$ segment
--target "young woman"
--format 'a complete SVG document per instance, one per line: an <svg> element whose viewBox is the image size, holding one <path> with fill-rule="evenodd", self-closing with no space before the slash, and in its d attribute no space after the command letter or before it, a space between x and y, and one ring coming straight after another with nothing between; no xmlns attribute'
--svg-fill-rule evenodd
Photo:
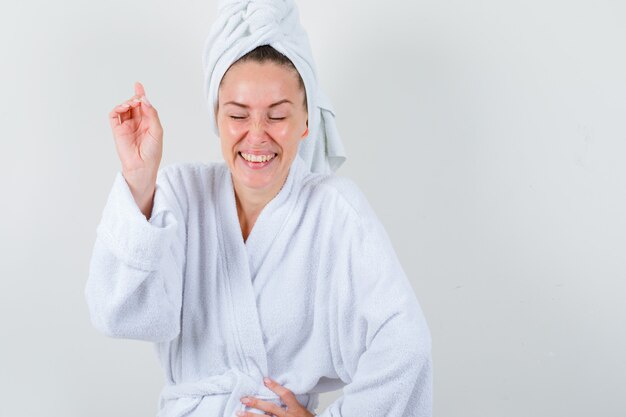
<svg viewBox="0 0 626 417"><path fill-rule="evenodd" d="M270 46L259 25L257 8L237 14L234 6L221 12L240 17L250 44L223 65L223 76L213 77L220 60L207 71L208 87L215 125L220 138L224 163L181 163L159 168L162 153L163 133L155 107L147 100L143 86L136 82L135 96L110 111L110 122L122 167L117 175L97 231L85 293L94 327L108 336L153 341L168 381L159 398L159 417L256 415L262 413L279 417L309 417L315 414L319 393L343 388L343 395L320 414L324 417L399 416L430 416L432 407L432 365L430 332L415 295L380 221L354 182L320 169L318 153L303 151L306 141L329 141L328 114L322 115L314 83L280 48L295 57L283 42ZM275 19L263 15L263 24L294 27L293 10ZM214 38L208 45L212 54L219 45Z"/></svg>

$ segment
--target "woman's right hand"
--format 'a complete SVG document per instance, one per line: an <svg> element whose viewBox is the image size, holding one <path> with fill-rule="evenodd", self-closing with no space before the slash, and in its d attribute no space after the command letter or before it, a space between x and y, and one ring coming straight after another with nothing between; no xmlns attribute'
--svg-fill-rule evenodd
<svg viewBox="0 0 626 417"><path fill-rule="evenodd" d="M115 107L109 114L109 119L115 142L116 149L122 165L122 173L127 182L138 205L147 218L150 214L158 169L161 161L163 144L163 131L157 111L149 102L145 96L144 86L139 82L135 82L135 95L125 102Z"/></svg>

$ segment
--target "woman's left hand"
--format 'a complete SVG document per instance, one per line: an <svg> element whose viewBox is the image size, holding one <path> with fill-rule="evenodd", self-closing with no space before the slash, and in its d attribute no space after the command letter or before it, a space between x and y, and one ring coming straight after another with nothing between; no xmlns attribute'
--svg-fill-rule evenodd
<svg viewBox="0 0 626 417"><path fill-rule="evenodd" d="M268 415L272 415L278 417L313 417L314 415L298 402L293 392L270 379L270 382L265 382L265 385L279 396L282 401L287 407L287 409L285 409L275 403L261 400L253 397L243 397L240 401L246 405L263 411ZM258 414L249 412L240 411L236 412L238 416L253 417L260 415ZM247 398L249 402L242 401Z"/></svg>

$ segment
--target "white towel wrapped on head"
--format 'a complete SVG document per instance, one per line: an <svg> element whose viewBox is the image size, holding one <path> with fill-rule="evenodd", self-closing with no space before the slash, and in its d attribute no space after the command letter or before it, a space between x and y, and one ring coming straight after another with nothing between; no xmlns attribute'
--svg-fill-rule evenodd
<svg viewBox="0 0 626 417"><path fill-rule="evenodd" d="M335 123L334 109L318 84L314 61L307 34L299 22L298 10L293 0L220 0L218 4L218 16L212 27L205 43L202 60L205 77L204 88L208 102L210 122L215 133L219 136L215 111L217 107L219 85L228 68L242 56L261 45L269 45L290 59L302 77L305 86L307 97L309 136L300 142L299 153L312 172L328 173L336 170L346 159L344 148Z"/></svg>

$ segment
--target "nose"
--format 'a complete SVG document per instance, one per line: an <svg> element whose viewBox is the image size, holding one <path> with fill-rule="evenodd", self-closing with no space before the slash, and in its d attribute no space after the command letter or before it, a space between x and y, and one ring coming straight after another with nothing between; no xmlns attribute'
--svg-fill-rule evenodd
<svg viewBox="0 0 626 417"><path fill-rule="evenodd" d="M258 118L253 118L251 121L248 132L247 139L251 144L258 144L266 142L268 140L267 137L266 128L264 122Z"/></svg>

